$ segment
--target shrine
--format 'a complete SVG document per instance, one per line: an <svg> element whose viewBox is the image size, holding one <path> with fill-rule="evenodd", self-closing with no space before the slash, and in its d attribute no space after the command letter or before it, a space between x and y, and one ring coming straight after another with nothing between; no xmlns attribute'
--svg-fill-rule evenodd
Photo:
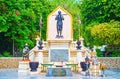
<svg viewBox="0 0 120 79"><path fill-rule="evenodd" d="M79 38L78 41L74 41L73 38L73 23L72 18L73 18L71 14L63 8L62 7L58 7L50 13L47 18L47 26L46 41L41 41L40 38L36 38L36 46L32 49L29 52L29 58L30 62L34 64L34 62L39 62L38 67L36 71L39 72L46 72L46 76L72 76L72 72L76 72L80 73L80 72L88 70L88 66L90 65L89 69L90 68L91 68L90 73L91 74L99 75L101 71L100 72L99 66L100 66L99 62L97 65L92 65L92 63L87 64L86 62L90 59L92 55L90 53L91 51L83 45L84 38ZM25 71L29 71L30 70L29 66L29 62L27 62L21 61L19 64L19 72ZM84 65L85 63L85 67ZM35 71L34 69L33 71ZM30 66L31 68L31 65ZM32 72L32 69L31 70ZM95 70L97 71L94 71Z"/></svg>

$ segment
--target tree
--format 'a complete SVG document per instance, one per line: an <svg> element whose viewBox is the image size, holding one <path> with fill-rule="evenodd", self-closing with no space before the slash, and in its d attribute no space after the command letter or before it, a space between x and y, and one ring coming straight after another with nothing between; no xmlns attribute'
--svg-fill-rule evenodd
<svg viewBox="0 0 120 79"><path fill-rule="evenodd" d="M80 10L81 14L81 18L83 27L82 28L82 32L83 30L82 34L85 39L85 43L90 43L91 45L96 44L100 44L100 42L94 41L92 35L91 37L90 29L95 25L100 24L98 23L110 22L111 20L120 21L120 10L117 9L120 9L120 4L119 0L82 0L82 3L80 7L81 11Z"/></svg>
<svg viewBox="0 0 120 79"><path fill-rule="evenodd" d="M27 43L31 46L33 46L34 45L32 41L29 37L31 33L34 33L36 28L35 26L36 22L35 20L36 20L35 14L33 9L32 2L31 0L23 1L25 0L14 1L16 0L8 1L3 1L5 0L1 1L0 8L1 6L0 12L1 16L0 17L0 23L1 25L0 30L0 34L4 36L4 38L0 38L1 42L3 40L8 40L5 42L3 42L3 44L6 43L11 43L5 46L9 48L11 47L13 50L13 55L14 55L14 51L15 49L20 50L24 47L25 43ZM7 50L10 52L12 52L11 50ZM8 49L3 49L5 50L1 50L4 51ZM10 44L12 44L12 47L11 46Z"/></svg>
<svg viewBox="0 0 120 79"><path fill-rule="evenodd" d="M74 37L75 40L79 37L78 30L79 27L78 26L77 21L80 15L80 8L79 1L69 0L50 0L17 0L11 0L7 1L5 0L1 0L0 3L1 3L0 6L0 41L3 41L0 44L1 45L0 49L2 53L7 50L7 52L13 52L13 56L14 55L14 51L18 50L22 50L25 44L25 43L29 43L28 44L31 49L35 44L35 36L36 38L39 34L39 30L41 29L42 39L46 40L46 35L47 17L49 13L53 11L56 7L61 6L66 9L66 10L72 14L73 18ZM39 25L39 21L41 16L42 16L42 21L43 25L40 29Z"/></svg>
<svg viewBox="0 0 120 79"><path fill-rule="evenodd" d="M116 45L120 44L120 36L119 38L120 34L120 22L119 21L115 21L113 20L108 23L103 23L96 25L94 25L91 29L91 35L93 36L95 40L100 42L102 45L106 44L107 45L111 44Z"/></svg>
<svg viewBox="0 0 120 79"><path fill-rule="evenodd" d="M119 0L83 0L81 6L81 15L83 22L84 20L84 25L86 26L92 23L96 23L95 22L97 23L108 22L113 19L119 21L120 21L120 10L117 9L120 9L120 4Z"/></svg>

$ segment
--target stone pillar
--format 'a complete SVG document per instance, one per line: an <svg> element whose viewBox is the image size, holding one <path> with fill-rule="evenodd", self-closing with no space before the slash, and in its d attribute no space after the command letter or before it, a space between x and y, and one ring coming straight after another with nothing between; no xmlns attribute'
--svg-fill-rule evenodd
<svg viewBox="0 0 120 79"><path fill-rule="evenodd" d="M38 50L34 51L34 56L32 57L34 57L32 61L37 62L39 62L39 66L42 62L43 64L43 53L40 51L36 51Z"/></svg>
<svg viewBox="0 0 120 79"><path fill-rule="evenodd" d="M83 43L84 38L79 38L79 39L81 43L82 48L84 46Z"/></svg>
<svg viewBox="0 0 120 79"><path fill-rule="evenodd" d="M80 62L82 62L86 60L84 59L86 58L82 57L82 51L78 51L77 54L77 62L79 65L80 67Z"/></svg>
<svg viewBox="0 0 120 79"><path fill-rule="evenodd" d="M36 38L36 46L39 46L39 43L38 45L40 38Z"/></svg>
<svg viewBox="0 0 120 79"><path fill-rule="evenodd" d="M38 59L40 64L43 63L43 54L44 53L40 52L38 54Z"/></svg>

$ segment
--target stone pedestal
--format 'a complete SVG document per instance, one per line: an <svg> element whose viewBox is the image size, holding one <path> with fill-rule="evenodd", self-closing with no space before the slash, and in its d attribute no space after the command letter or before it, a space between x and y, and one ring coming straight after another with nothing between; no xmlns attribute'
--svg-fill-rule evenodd
<svg viewBox="0 0 120 79"><path fill-rule="evenodd" d="M77 52L77 63L81 64L79 63L85 61L85 60L82 56L82 51L80 50L78 51Z"/></svg>
<svg viewBox="0 0 120 79"><path fill-rule="evenodd" d="M40 64L43 63L43 55L42 50L34 50L32 56L28 58L32 61L35 62L39 62L39 68L40 67L42 66Z"/></svg>
<svg viewBox="0 0 120 79"><path fill-rule="evenodd" d="M100 65L98 64L92 65L94 64L90 63L90 68L89 69L90 75L99 76L101 75Z"/></svg>
<svg viewBox="0 0 120 79"><path fill-rule="evenodd" d="M77 57L77 62L80 67L81 67L80 64L80 62L85 62L85 57L87 57L82 54L85 54L81 51L83 50L77 50L77 55L76 59Z"/></svg>
<svg viewBox="0 0 120 79"><path fill-rule="evenodd" d="M30 68L29 67L29 62L27 61L20 61L19 63L18 72L29 72Z"/></svg>
<svg viewBox="0 0 120 79"><path fill-rule="evenodd" d="M70 67L49 67L47 68L47 72L46 76L50 77L51 76L72 76L72 72Z"/></svg>

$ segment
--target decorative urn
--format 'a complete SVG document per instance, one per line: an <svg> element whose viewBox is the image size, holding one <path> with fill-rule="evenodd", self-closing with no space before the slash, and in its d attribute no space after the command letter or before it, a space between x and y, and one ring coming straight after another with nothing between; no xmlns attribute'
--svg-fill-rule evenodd
<svg viewBox="0 0 120 79"><path fill-rule="evenodd" d="M37 71L38 65L39 67L39 62L29 62L29 64L31 71Z"/></svg>

